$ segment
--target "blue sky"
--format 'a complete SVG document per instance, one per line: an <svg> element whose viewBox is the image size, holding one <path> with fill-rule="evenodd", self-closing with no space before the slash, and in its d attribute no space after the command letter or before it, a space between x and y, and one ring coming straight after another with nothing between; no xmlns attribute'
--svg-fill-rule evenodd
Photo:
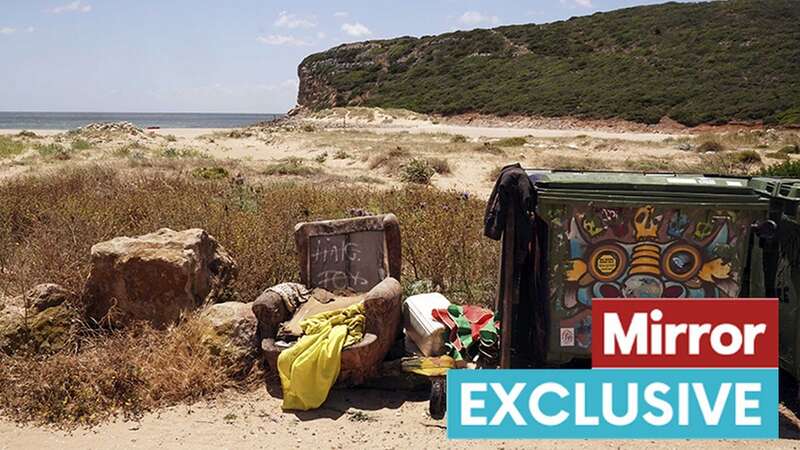
<svg viewBox="0 0 800 450"><path fill-rule="evenodd" d="M498 0L312 1L243 0L227 2L207 0L158 1L154 0L2 0L0 19L0 111L237 112L284 112L295 104L297 87L296 67L305 55L346 42L408 35L421 36L461 29L485 28L513 23L542 23L635 5L661 3L647 0L541 0L519 1Z"/></svg>

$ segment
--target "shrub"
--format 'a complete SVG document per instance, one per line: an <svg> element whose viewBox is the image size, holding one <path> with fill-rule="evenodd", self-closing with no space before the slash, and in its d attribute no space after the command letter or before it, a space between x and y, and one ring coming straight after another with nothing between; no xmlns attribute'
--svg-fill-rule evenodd
<svg viewBox="0 0 800 450"><path fill-rule="evenodd" d="M40 144L35 147L41 157L51 159L66 160L70 159L72 151L66 147L60 144L56 143L51 143L49 144Z"/></svg>
<svg viewBox="0 0 800 450"><path fill-rule="evenodd" d="M322 169L315 167L307 166L304 160L295 157L291 157L269 165L262 171L266 175L283 175L304 176L308 176L320 173Z"/></svg>
<svg viewBox="0 0 800 450"><path fill-rule="evenodd" d="M83 151L92 148L92 145L87 140L83 139L77 139L72 142L71 146L72 150L77 151Z"/></svg>
<svg viewBox="0 0 800 450"><path fill-rule="evenodd" d="M350 157L350 156L346 151L342 150L338 150L334 155L333 158L338 160L351 158Z"/></svg>
<svg viewBox="0 0 800 450"><path fill-rule="evenodd" d="M431 179L436 172L432 166L426 160L415 158L402 166L401 176L400 177L403 182L421 184L429 184Z"/></svg>
<svg viewBox="0 0 800 450"><path fill-rule="evenodd" d="M428 158L427 161L428 163L433 169L436 173L442 175L446 174L450 174L452 171L448 160L444 158Z"/></svg>
<svg viewBox="0 0 800 450"><path fill-rule="evenodd" d="M800 144L792 144L794 145L789 145L784 147L777 151L780 153L787 154L785 155L796 154L800 154Z"/></svg>
<svg viewBox="0 0 800 450"><path fill-rule="evenodd" d="M476 151L495 155L505 155L505 151L501 148L489 142L486 142L481 145L475 148Z"/></svg>
<svg viewBox="0 0 800 450"><path fill-rule="evenodd" d="M125 418L134 419L157 407L201 398L235 385L236 381L219 358L211 354L201 342L201 328L196 320L191 320L169 331L156 331L146 327L110 334L97 334L84 340L81 351L65 351L45 359L0 356L0 410L19 421L41 423L54 423L64 426L93 425L116 414L122 414Z"/></svg>
<svg viewBox="0 0 800 450"><path fill-rule="evenodd" d="M785 177L796 178L800 178L800 160L790 160L782 163L766 167L758 173L763 176Z"/></svg>
<svg viewBox="0 0 800 450"><path fill-rule="evenodd" d="M517 147L525 145L528 141L523 137L510 137L508 138L504 138L497 141L493 144L499 147Z"/></svg>
<svg viewBox="0 0 800 450"><path fill-rule="evenodd" d="M189 148L173 148L169 147L161 150L161 156L165 158L180 159L186 158L189 159L200 159L209 158L208 154L203 151L195 149Z"/></svg>
<svg viewBox="0 0 800 450"><path fill-rule="evenodd" d="M718 141L713 140L709 140L701 143L697 148L697 152L702 153L716 153L721 152L725 150L724 146Z"/></svg>
<svg viewBox="0 0 800 450"><path fill-rule="evenodd" d="M375 169L384 167L390 170L395 170L401 166L401 160L402 160L410 156L410 152L402 147L398 146L397 147L384 152L372 158L369 162L368 167L371 169Z"/></svg>
<svg viewBox="0 0 800 450"><path fill-rule="evenodd" d="M469 140L468 139L466 136L460 135L454 135L450 140L451 143L465 143Z"/></svg>
<svg viewBox="0 0 800 450"><path fill-rule="evenodd" d="M790 155L786 153L778 151L774 152L766 153L765 156L769 158L783 160L788 160L790 159Z"/></svg>
<svg viewBox="0 0 800 450"><path fill-rule="evenodd" d="M164 136L167 141L170 142L177 142L177 137L171 134L169 134Z"/></svg>
<svg viewBox="0 0 800 450"><path fill-rule="evenodd" d="M323 152L315 157L314 160L316 162L320 164L322 164L327 160L328 154L327 152Z"/></svg>
<svg viewBox="0 0 800 450"><path fill-rule="evenodd" d="M197 167L192 171L192 175L199 178L210 180L223 179L229 177L229 172L225 168L221 167Z"/></svg>
<svg viewBox="0 0 800 450"><path fill-rule="evenodd" d="M25 146L23 142L18 141L8 136L0 135L0 158L5 158L14 156L20 153L24 150Z"/></svg>
<svg viewBox="0 0 800 450"><path fill-rule="evenodd" d="M760 164L762 161L761 157L756 151L752 150L745 150L734 153L732 156L734 160L738 163L746 165Z"/></svg>

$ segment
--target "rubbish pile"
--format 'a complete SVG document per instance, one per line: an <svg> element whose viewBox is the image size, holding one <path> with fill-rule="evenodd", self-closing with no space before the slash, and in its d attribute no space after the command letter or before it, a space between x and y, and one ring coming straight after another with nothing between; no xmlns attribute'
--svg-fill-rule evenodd
<svg viewBox="0 0 800 450"><path fill-rule="evenodd" d="M431 384L431 410L434 417L443 416L444 380L447 370L455 368L496 368L499 360L499 339L493 312L477 306L453 304L441 294L435 292L409 296L403 303L400 270L399 224L393 214L301 224L296 227L295 235L299 252L301 283L283 283L267 288L251 306L257 320L260 349L267 365L279 375L283 392L283 409L307 410L321 407L334 385L357 385L388 374L403 374Z"/></svg>

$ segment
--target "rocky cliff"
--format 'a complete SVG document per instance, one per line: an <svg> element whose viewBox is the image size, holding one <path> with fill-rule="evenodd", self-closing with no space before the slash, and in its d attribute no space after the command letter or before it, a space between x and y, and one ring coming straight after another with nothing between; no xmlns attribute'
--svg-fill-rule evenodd
<svg viewBox="0 0 800 450"><path fill-rule="evenodd" d="M346 44L307 57L299 67L300 86L298 104L313 109L337 106L372 106L405 108L424 113L454 114L476 112L499 115L516 114L597 118L619 118L652 124L667 116L687 125L734 122L800 123L800 0L731 0L702 3L671 3L625 9L541 25L515 25L486 30L462 31L418 38L411 37Z"/></svg>

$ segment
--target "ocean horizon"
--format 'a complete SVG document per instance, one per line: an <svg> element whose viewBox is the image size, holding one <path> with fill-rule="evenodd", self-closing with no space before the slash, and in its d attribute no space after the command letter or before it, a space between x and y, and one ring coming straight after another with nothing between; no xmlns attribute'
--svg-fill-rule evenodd
<svg viewBox="0 0 800 450"><path fill-rule="evenodd" d="M136 113L114 112L26 112L0 111L0 129L47 130L45 129L66 130L78 128L94 122L130 122L141 128L157 127L162 128L237 128L264 121L273 121L286 115L282 113L265 113L261 114L245 113Z"/></svg>

